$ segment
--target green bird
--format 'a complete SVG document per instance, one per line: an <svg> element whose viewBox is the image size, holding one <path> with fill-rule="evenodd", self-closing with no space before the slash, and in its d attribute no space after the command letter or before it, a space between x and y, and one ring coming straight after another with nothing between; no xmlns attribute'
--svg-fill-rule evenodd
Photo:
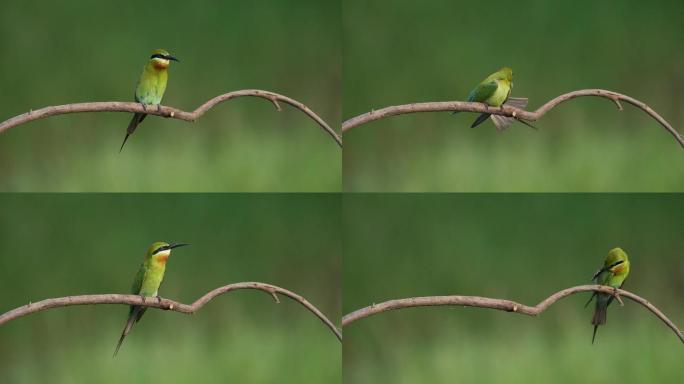
<svg viewBox="0 0 684 384"><path fill-rule="evenodd" d="M153 52L141 73L135 92L135 101L140 103L145 110L147 105L160 105L166 88L168 76L168 68L171 61L180 62L177 58L171 55L166 50L158 49ZM128 126L126 135L120 149L120 153L128 138L145 118L148 115L144 113L135 113Z"/></svg>
<svg viewBox="0 0 684 384"><path fill-rule="evenodd" d="M627 254L620 247L610 250L604 262L604 265L593 276L592 281L597 284L609 286L617 289L621 288L630 271L630 264ZM615 296L605 293L594 292L585 306L586 307L596 296L596 302L595 311L592 320L594 327L592 339L592 345L594 342L598 326L606 323L606 315L608 306L613 302Z"/></svg>
<svg viewBox="0 0 684 384"><path fill-rule="evenodd" d="M157 297L159 300L158 291L164 276L167 261L171 253L171 250L178 247L189 245L184 243L176 243L154 242L146 252L144 260L139 269L135 277L132 287L132 293L144 297ZM141 306L131 305L129 311L128 319L116 348L113 356L116 356L123 341L130 331L134 324L140 320L147 308Z"/></svg>
<svg viewBox="0 0 684 384"><path fill-rule="evenodd" d="M507 67L503 67L483 80L479 85L470 92L467 98L467 102L479 102L494 107L500 107L506 105L522 109L526 107L528 101L527 98L516 98L510 97L511 90L513 86L513 72L511 68ZM499 115L492 115L488 113L483 113L472 123L471 128L478 126L491 116L492 120L499 131L502 131L512 124L516 119L512 117L508 117ZM525 121L519 120L532 128L534 127Z"/></svg>

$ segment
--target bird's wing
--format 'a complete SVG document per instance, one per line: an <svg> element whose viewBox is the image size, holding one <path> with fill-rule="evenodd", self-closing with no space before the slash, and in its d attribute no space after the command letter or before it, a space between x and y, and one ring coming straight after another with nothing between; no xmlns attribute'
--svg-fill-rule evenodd
<svg viewBox="0 0 684 384"><path fill-rule="evenodd" d="M490 114L485 112L486 113L481 113L475 121L471 124L471 128L474 128L481 124L483 122L487 120L490 116Z"/></svg>
<svg viewBox="0 0 684 384"><path fill-rule="evenodd" d="M467 101L472 102L483 102L495 93L498 87L497 81L490 81L481 83L474 89L469 93Z"/></svg>
<svg viewBox="0 0 684 384"><path fill-rule="evenodd" d="M142 284L146 276L148 270L143 262L137 272L131 288L133 294L139 295L141 291ZM139 321L142 316L145 312L147 308L131 305L129 311L129 321L132 315L135 320L135 322Z"/></svg>
<svg viewBox="0 0 684 384"><path fill-rule="evenodd" d="M146 269L144 264L143 262L137 272L131 288L131 292L134 294L138 295L140 292L145 275L146 271Z"/></svg>

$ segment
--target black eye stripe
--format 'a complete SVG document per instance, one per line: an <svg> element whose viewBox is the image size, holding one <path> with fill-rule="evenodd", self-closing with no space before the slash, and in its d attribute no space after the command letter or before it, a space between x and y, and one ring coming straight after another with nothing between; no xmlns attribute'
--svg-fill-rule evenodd
<svg viewBox="0 0 684 384"><path fill-rule="evenodd" d="M155 254L156 254L160 252L168 249L168 246L162 246L158 248L152 253Z"/></svg>
<svg viewBox="0 0 684 384"><path fill-rule="evenodd" d="M158 58L168 60L168 56L162 55L164 54L160 54L156 53L158 54L154 54L149 58L151 59Z"/></svg>

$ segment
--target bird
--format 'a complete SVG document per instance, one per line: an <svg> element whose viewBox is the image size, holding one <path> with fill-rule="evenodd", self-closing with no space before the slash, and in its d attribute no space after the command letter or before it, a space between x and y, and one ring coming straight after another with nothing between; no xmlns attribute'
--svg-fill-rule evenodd
<svg viewBox="0 0 684 384"><path fill-rule="evenodd" d="M157 105L158 109L165 92L168 76L168 69L171 61L181 62L177 58L173 56L167 51L163 49L158 49L153 51L148 61L142 71L134 95L135 101L141 104L145 111L147 105ZM135 131L137 127L145 118L148 115L144 113L135 113L128 126L127 131L119 152L121 152L128 138Z"/></svg>
<svg viewBox="0 0 684 384"><path fill-rule="evenodd" d="M618 247L610 250L604 262L604 264L593 276L592 281L597 284L610 286L616 290L622 287L630 271L630 263L626 252L622 249ZM612 294L598 292L594 292L585 306L585 307L596 297L596 302L595 311L591 322L594 326L592 338L592 345L594 343L598 326L606 323L606 315L608 306L612 303L615 298Z"/></svg>
<svg viewBox="0 0 684 384"><path fill-rule="evenodd" d="M144 260L139 268L134 280L131 291L133 294L140 295L144 300L148 297L155 297L160 300L158 294L158 290L162 282L164 275L167 261L171 253L171 249L189 245L185 243L177 243L155 242L150 246L145 255ZM130 331L134 324L140 320L147 308L142 306L131 305L129 309L129 313L127 321L112 357L116 356L123 341Z"/></svg>
<svg viewBox="0 0 684 384"><path fill-rule="evenodd" d="M468 94L467 102L479 102L491 107L501 107L504 105L522 109L526 107L528 100L527 98L518 98L510 97L511 90L513 86L513 72L511 68L507 67L503 67L486 78ZM517 118L498 115L494 115L484 112L472 123L471 128L476 127L491 117L498 131L503 131L514 122ZM527 122L522 120L518 120L533 128L537 129Z"/></svg>

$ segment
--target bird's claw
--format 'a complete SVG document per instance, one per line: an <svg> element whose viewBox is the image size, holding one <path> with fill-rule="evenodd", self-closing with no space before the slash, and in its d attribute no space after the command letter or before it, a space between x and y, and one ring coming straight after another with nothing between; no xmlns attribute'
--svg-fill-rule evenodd
<svg viewBox="0 0 684 384"><path fill-rule="evenodd" d="M620 296L617 288L615 287L613 287L613 297L619 302L620 306L624 306L624 302L622 300Z"/></svg>
<svg viewBox="0 0 684 384"><path fill-rule="evenodd" d="M161 303L162 302L162 298L158 295L156 296L155 296L157 300L158 303Z"/></svg>
<svg viewBox="0 0 684 384"><path fill-rule="evenodd" d="M144 111L147 111L146 106L144 103L140 103Z"/></svg>
<svg viewBox="0 0 684 384"><path fill-rule="evenodd" d="M144 305L146 302L146 297L144 295L140 295L141 299Z"/></svg>
<svg viewBox="0 0 684 384"><path fill-rule="evenodd" d="M161 112L161 105L159 104L157 104L157 112Z"/></svg>

